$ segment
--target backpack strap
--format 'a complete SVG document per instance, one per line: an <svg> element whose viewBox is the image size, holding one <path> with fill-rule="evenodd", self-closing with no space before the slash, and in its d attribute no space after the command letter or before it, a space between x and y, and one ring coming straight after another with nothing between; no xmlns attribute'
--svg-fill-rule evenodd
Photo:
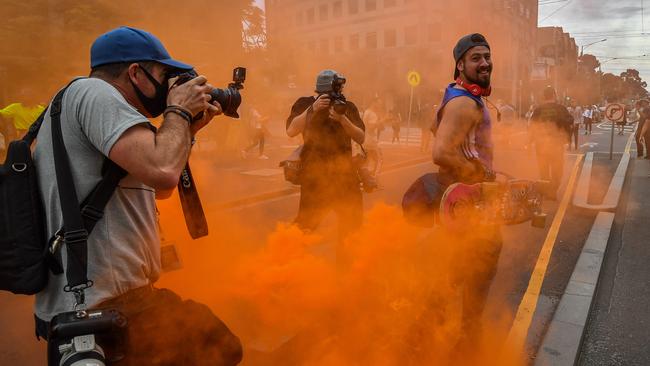
<svg viewBox="0 0 650 366"><path fill-rule="evenodd" d="M67 259L66 274L68 283L63 290L68 291L85 288L92 286L92 282L87 279L87 244L88 232L84 227L79 208L76 190L69 161L62 134L61 120L62 100L65 92L70 84L58 92L51 105L50 111L53 149L57 184L64 225L64 238L67 250Z"/></svg>
<svg viewBox="0 0 650 366"><path fill-rule="evenodd" d="M36 138L42 124L45 115L49 108L45 108L38 117L32 124L29 128L28 132L23 136L22 140L26 142L30 146Z"/></svg>
<svg viewBox="0 0 650 366"><path fill-rule="evenodd" d="M67 292L75 292L78 305L83 303L83 290L92 286L93 282L87 278L87 237L103 214L103 210L121 179L125 176L126 172L110 160L106 159L102 174L102 179L86 198L80 208L69 160L62 133L61 120L62 100L65 92L75 79L55 96L50 109L53 151L57 183L64 224L55 237L62 238L66 245L67 258L66 275L68 283L63 290ZM33 128L36 132L41 124Z"/></svg>

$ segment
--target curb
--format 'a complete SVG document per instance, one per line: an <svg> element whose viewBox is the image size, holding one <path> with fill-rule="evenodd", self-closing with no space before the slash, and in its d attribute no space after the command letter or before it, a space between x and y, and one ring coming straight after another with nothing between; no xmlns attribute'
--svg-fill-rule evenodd
<svg viewBox="0 0 650 366"><path fill-rule="evenodd" d="M538 351L534 366L558 365L574 365L577 360L584 332L600 273L615 214L610 212L600 212L597 216L591 231L584 246L572 275Z"/></svg>
<svg viewBox="0 0 650 366"><path fill-rule="evenodd" d="M599 205L587 204L593 163L593 152L587 152L573 201L574 206L587 209L601 211L614 211L618 205L618 203L625 179L628 166L630 160L630 156L629 152L624 152L604 198L602 204Z"/></svg>
<svg viewBox="0 0 650 366"><path fill-rule="evenodd" d="M571 366L577 363L586 326L599 278L615 215L614 211L618 205L627 173L630 160L630 149L633 133L628 140L627 145L601 205L592 205L587 203L593 160L593 152L587 153L573 201L574 206L599 211L569 281L551 321L548 329L537 352L534 366Z"/></svg>

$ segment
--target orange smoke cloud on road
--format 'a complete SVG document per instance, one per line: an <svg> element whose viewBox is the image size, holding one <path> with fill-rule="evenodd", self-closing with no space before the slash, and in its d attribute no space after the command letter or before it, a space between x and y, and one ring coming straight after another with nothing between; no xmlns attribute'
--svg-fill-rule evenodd
<svg viewBox="0 0 650 366"><path fill-rule="evenodd" d="M465 250L455 238L439 232L427 233L413 227L404 221L400 209L380 203L366 214L364 226L347 239L334 260L324 253L336 246L317 235L304 233L294 226L282 223L260 244L248 242L245 223L222 213L209 219L214 234L195 242L179 245L184 261L184 270L170 273L159 284L168 286L182 295L206 302L241 338L245 349L244 365L421 365L473 364L478 360L483 364L517 365L516 357L505 361L502 343L509 326L498 319L486 320L480 343L461 354L452 354L455 345L464 335L460 324L464 305L457 281L458 271L481 271L481 260L458 267L455 261L458 252ZM172 202L161 207L163 222L182 222L181 213ZM178 232L165 231L166 236L180 243L184 235L182 226Z"/></svg>

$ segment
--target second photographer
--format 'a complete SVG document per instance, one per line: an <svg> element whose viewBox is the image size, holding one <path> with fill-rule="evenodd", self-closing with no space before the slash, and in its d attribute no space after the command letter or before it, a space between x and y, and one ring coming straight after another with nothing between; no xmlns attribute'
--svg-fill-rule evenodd
<svg viewBox="0 0 650 366"><path fill-rule="evenodd" d="M301 192L298 215L294 221L303 229L314 230L329 211L334 209L338 218L340 240L362 224L362 197L357 170L352 158L352 140L363 145L365 134L365 126L354 103L345 100L342 90L346 81L341 75L332 70L324 70L316 77L316 96L301 97L293 105L286 124L287 134L292 137L302 134L304 139L304 147L301 154Z"/></svg>

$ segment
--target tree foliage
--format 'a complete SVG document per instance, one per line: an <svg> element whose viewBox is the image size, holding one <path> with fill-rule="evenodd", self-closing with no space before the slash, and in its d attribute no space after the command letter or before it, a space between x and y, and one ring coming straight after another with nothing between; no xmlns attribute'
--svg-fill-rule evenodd
<svg viewBox="0 0 650 366"><path fill-rule="evenodd" d="M244 8L243 17L243 33L242 31L244 48L249 51L252 50L265 48L267 43L265 17L264 11L260 8L254 5L252 1Z"/></svg>

